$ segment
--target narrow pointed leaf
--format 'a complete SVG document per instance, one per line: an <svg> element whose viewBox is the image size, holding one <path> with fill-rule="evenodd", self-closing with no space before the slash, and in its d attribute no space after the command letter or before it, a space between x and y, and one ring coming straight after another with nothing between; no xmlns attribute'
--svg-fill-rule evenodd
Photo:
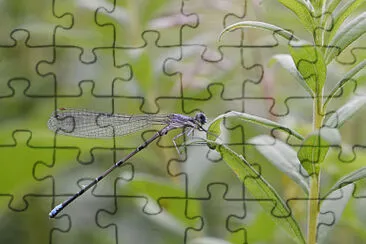
<svg viewBox="0 0 366 244"><path fill-rule="evenodd" d="M318 173L320 165L319 164L323 162L326 155L331 145L332 146L339 146L341 143L341 138L339 130L330 128L324 127L319 130L312 133L307 137L306 137L301 146L297 154L299 159L301 163L305 169L309 174Z"/></svg>
<svg viewBox="0 0 366 244"><path fill-rule="evenodd" d="M206 141L210 144L210 148L214 148L221 155L223 159L249 191L253 197L257 199L267 214L291 236L295 240L299 243L305 243L305 241L300 228L297 222L293 216L290 209L287 206L282 199L274 189L242 156L233 151L224 145L211 141Z"/></svg>
<svg viewBox="0 0 366 244"><path fill-rule="evenodd" d="M309 179L308 174L301 164L297 157L297 154L295 150L286 144L279 140L269 136L265 135L261 135L250 139L251 143L255 144L256 149L272 163L276 167L287 175L292 179L301 187L307 195L309 191Z"/></svg>
<svg viewBox="0 0 366 244"><path fill-rule="evenodd" d="M324 104L324 107L328 106L327 105L330 101L337 93L340 89L350 81L351 81L356 74L360 71L364 69L366 65L366 60L364 60L358 64L345 74L343 78L336 84L330 93Z"/></svg>
<svg viewBox="0 0 366 244"><path fill-rule="evenodd" d="M276 61L294 77L303 88L307 91L309 95L313 96L315 94L305 81L301 74L297 69L295 64L291 56L287 54L277 54L279 55L274 55L270 61L270 65L271 65Z"/></svg>
<svg viewBox="0 0 366 244"><path fill-rule="evenodd" d="M340 108L328 118L324 124L325 126L335 128L340 128L344 123L346 121L351 118L354 114L366 104L366 95L362 95L364 96L359 96L355 97L352 99L350 101Z"/></svg>
<svg viewBox="0 0 366 244"><path fill-rule="evenodd" d="M329 37L325 40L332 40L334 36L337 32L339 28L345 20L347 18L354 12L357 8L366 3L365 0L348 0L337 8L336 8L332 15L333 20L333 24L332 29L329 34Z"/></svg>
<svg viewBox="0 0 366 244"><path fill-rule="evenodd" d="M317 3L318 4L314 3L317 5L317 9L320 10L321 10L323 6L325 6L326 3L324 3L328 0L318 0Z"/></svg>
<svg viewBox="0 0 366 244"><path fill-rule="evenodd" d="M328 195L332 192L340 188L352 183L355 183L360 180L365 179L366 179L366 167L363 167L343 177L338 181L334 184L334 185L329 191L327 195Z"/></svg>
<svg viewBox="0 0 366 244"><path fill-rule="evenodd" d="M333 12L337 7L342 0L330 0L329 2L328 0L327 7L327 12L329 13L333 13Z"/></svg>
<svg viewBox="0 0 366 244"><path fill-rule="evenodd" d="M359 186L358 182L362 180L366 179L366 167L363 167L343 177L337 182L334 185L328 192L325 199L322 202L320 213L321 213L318 218L318 223L328 223L328 225L318 225L318 242L322 243L325 238L327 234L336 224L339 220L345 206L354 192L355 188ZM330 214L332 218L329 219Z"/></svg>
<svg viewBox="0 0 366 244"><path fill-rule="evenodd" d="M318 214L317 243L324 243L325 238L337 223L340 219L344 209L349 200L353 193L355 186L354 184L350 184L343 187L332 192L322 201L319 216Z"/></svg>
<svg viewBox="0 0 366 244"><path fill-rule="evenodd" d="M311 14L314 10L314 7L312 3L308 0L298 0L299 3L307 7L308 10Z"/></svg>
<svg viewBox="0 0 366 244"><path fill-rule="evenodd" d="M214 119L209 126L207 135L207 139L210 140L214 141L221 133L221 125L220 125L223 119L231 119L240 120L244 122L247 122L263 126L264 127L282 130L288 133L301 140L303 140L303 138L300 134L293 130L280 124L264 118L245 113L235 112L236 111L232 111L227 113L226 113L219 116Z"/></svg>
<svg viewBox="0 0 366 244"><path fill-rule="evenodd" d="M329 43L325 53L325 61L327 65L347 47L352 43L358 39L361 35L365 34L366 24L366 12L364 12L358 16L348 23L342 26L334 37Z"/></svg>
<svg viewBox="0 0 366 244"><path fill-rule="evenodd" d="M278 0L278 1L293 12L294 12L297 17L298 17L300 21L304 26L310 33L313 33L315 24L314 22L313 15L314 15L309 8L310 6L302 3L296 0Z"/></svg>
<svg viewBox="0 0 366 244"><path fill-rule="evenodd" d="M326 66L324 62L323 55L319 49L315 46L309 43L302 41L298 41L300 42L295 42L289 46L290 53L296 65L297 69L301 74L303 78L312 91L316 94L320 95L324 86L326 78L326 70L327 72Z"/></svg>
<svg viewBox="0 0 366 244"><path fill-rule="evenodd" d="M227 27L221 32L219 36L219 40L221 40L222 36L227 32L233 31L237 29L246 28L255 28L267 30L271 31L271 33L275 32L277 34L290 41L293 40L300 40L299 38L294 35L290 32L280 27L263 22L255 21L243 21L231 25Z"/></svg>

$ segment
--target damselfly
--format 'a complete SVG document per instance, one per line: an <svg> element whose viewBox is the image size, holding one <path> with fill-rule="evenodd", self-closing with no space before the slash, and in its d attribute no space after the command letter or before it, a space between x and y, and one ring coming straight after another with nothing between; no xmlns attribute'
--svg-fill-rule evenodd
<svg viewBox="0 0 366 244"><path fill-rule="evenodd" d="M193 117L186 116L181 114L155 115L125 115L95 112L84 110L62 108L54 112L48 122L49 129L59 134L67 135L76 137L95 138L122 136L141 130L145 129L153 125L162 125L164 127L138 147L127 155L122 159L115 163L101 175L97 177L90 183L78 192L62 203L58 205L49 213L49 217L53 218L72 202L118 167L124 163L159 137L166 135L169 131L180 128L189 129L179 134L173 138L173 144L177 147L175 140L180 136L186 133L188 135L192 133L195 129L202 131L207 131L201 126L207 122L206 114L199 112Z"/></svg>

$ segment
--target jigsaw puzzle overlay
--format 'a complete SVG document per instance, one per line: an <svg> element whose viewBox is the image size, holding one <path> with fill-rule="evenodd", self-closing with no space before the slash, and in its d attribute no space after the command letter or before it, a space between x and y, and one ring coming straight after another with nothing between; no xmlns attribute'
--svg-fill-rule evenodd
<svg viewBox="0 0 366 244"><path fill-rule="evenodd" d="M273 203L272 199L255 199L245 186L252 181L250 177L242 183L219 155L202 143L188 143L206 134L196 129L191 137L184 135L176 140L182 153L178 154L172 139L183 131L178 129L158 139L112 173L67 207L53 220L47 214L57 205L81 189L123 157L150 138L163 127L155 126L126 136L90 139L58 135L47 128L47 122L53 112L60 108L73 108L117 114L167 114L174 113L192 116L203 111L210 120L229 111L243 112L260 116L289 126L306 135L311 131L312 99L298 83L278 65L269 65L272 55L288 53L287 42L276 33L255 29L237 30L226 34L221 42L217 41L220 32L229 25L244 20L263 21L281 26L301 37L308 35L294 15L277 1L221 0L140 0L136 1L118 0L44 0L26 1L1 1L0 57L0 243L160 243L294 243L261 207L260 202ZM226 145L246 158L258 172L268 180L283 198L305 233L308 198L292 180L280 171L261 154L261 150L270 150L267 145L259 144L252 138L264 134L274 138L276 132L236 121L223 121L221 138ZM321 196L325 195L339 178L366 165L366 109L361 109L341 128L342 147L332 147L324 165ZM351 198L341 217L333 211L321 212L322 217L317 227L321 233L337 222L324 243L366 243L365 189L359 184L353 188L350 196L343 192L328 197L324 203ZM364 60L366 55L365 34L360 40L352 44L330 64L327 79L331 81L327 91L346 72ZM334 111L352 97L365 96L365 72L344 86L334 99L327 111ZM289 217L278 213L273 206L272 215L279 219ZM316 63L316 57L310 57L305 63ZM289 144L298 149L300 145L288 140ZM359 11L366 11L366 5L361 3Z"/></svg>

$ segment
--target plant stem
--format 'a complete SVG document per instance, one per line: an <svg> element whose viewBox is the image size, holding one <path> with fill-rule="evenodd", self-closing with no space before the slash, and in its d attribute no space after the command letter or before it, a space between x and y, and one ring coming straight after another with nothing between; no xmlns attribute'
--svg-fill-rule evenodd
<svg viewBox="0 0 366 244"><path fill-rule="evenodd" d="M319 166L320 162L312 162L313 164L314 170L311 175L310 182L310 187L309 198L310 198L308 206L308 237L307 235L308 244L316 244L317 239L317 219L319 211L319 201L320 193L319 195L320 183L320 168ZM314 98L313 115L313 126L314 130L319 130L322 126L323 120L324 118L322 105L322 92L320 92L321 95ZM312 150L319 150L321 149L316 147ZM313 151L314 155L318 155L318 153Z"/></svg>
<svg viewBox="0 0 366 244"><path fill-rule="evenodd" d="M319 130L322 126L323 121L324 117L323 107L322 105L323 101L322 97L316 97L314 98L313 111L313 127L314 131L317 130Z"/></svg>
<svg viewBox="0 0 366 244"><path fill-rule="evenodd" d="M319 211L319 181L320 177L319 179L320 174L313 174L310 180L310 190L309 199L310 197L308 208L309 206L308 219L308 244L316 244L317 230L317 219Z"/></svg>

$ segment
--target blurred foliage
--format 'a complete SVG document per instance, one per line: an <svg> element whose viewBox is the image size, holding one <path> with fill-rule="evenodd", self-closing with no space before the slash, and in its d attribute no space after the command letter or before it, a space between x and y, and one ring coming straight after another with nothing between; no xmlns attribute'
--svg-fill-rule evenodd
<svg viewBox="0 0 366 244"><path fill-rule="evenodd" d="M150 147L95 188L65 210L68 215L56 220L48 220L48 213L52 207L76 191L90 179L98 175L118 159L151 135L151 131L122 138L89 140L56 136L47 129L47 119L57 107L71 107L130 114L143 113L182 113L192 115L196 109L202 110L211 118L230 110L252 113L290 126L305 135L312 129L308 127L311 116L312 103L300 86L292 81L293 77L275 66L269 67L268 62L274 54L286 53L285 41L257 30L230 33L218 49L217 37L223 27L241 20L259 20L286 27L302 38L307 36L307 31L301 28L301 22L276 1L208 1L129 0L121 1L92 1L82 0L54 1L46 0L26 1L1 1L0 64L0 243L117 243L182 243L185 233L194 244L194 238L209 237L234 243L286 243L292 241L275 225L254 200L242 203L243 192L240 182L226 165L204 146L188 146L180 159L171 143L174 132ZM366 159L366 126L362 120L366 113L364 109L341 129L342 138L347 144L342 151L332 149L325 165L323 185L330 187L342 176L362 166ZM223 138L258 168L284 198L293 199L304 197L301 189L257 152L254 145L241 145L255 136L270 132L253 124L245 128L235 123L226 123L227 138ZM329 239L329 243L366 243L365 229L366 217L361 214L365 199L354 199L346 209L336 230ZM333 84L359 60L364 60L366 55L359 47L364 41L364 35L360 41L351 45L331 64L327 79ZM350 82L328 107L329 111L338 107L359 91L364 83ZM290 204L296 216L305 216L305 202ZM115 53L104 47L116 46ZM200 215L205 224L200 230ZM184 201L188 194L192 199ZM171 196L165 199L160 196Z"/></svg>

